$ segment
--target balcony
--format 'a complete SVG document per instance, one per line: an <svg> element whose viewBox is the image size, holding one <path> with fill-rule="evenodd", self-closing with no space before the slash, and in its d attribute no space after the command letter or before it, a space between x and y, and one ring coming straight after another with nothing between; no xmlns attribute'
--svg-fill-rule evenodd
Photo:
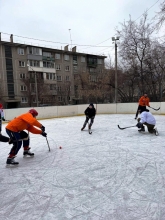
<svg viewBox="0 0 165 220"><path fill-rule="evenodd" d="M45 61L50 61L54 62L55 60L55 58L54 57L50 57L42 56L42 60Z"/></svg>
<svg viewBox="0 0 165 220"><path fill-rule="evenodd" d="M56 69L54 68L38 67L34 67L28 66L28 71L33 72L43 72L48 73L46 72L51 73L56 73Z"/></svg>

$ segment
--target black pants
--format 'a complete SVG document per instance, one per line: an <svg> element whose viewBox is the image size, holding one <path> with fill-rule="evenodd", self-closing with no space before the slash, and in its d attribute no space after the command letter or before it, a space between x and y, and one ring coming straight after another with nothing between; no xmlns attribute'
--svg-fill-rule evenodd
<svg viewBox="0 0 165 220"><path fill-rule="evenodd" d="M139 110L144 110L142 111L146 110L146 106L140 106L139 104L136 114L135 118L136 117L137 119L138 116L139 111L138 113Z"/></svg>
<svg viewBox="0 0 165 220"><path fill-rule="evenodd" d="M154 133L155 129L154 130L155 125L149 124L145 122L144 125L146 125L149 133Z"/></svg>
<svg viewBox="0 0 165 220"><path fill-rule="evenodd" d="M84 123L83 127L85 127L89 120L90 119L90 123L89 126L91 127L94 121L94 116L90 118L88 118L90 117L86 117L86 119Z"/></svg>
<svg viewBox="0 0 165 220"><path fill-rule="evenodd" d="M29 145L29 138L28 134L24 131L17 132L13 132L7 129L6 128L6 132L8 135L13 141L13 146L10 151L9 155L13 155L13 156L17 155L17 154L20 149L22 145L22 141L23 143L23 147L28 147Z"/></svg>

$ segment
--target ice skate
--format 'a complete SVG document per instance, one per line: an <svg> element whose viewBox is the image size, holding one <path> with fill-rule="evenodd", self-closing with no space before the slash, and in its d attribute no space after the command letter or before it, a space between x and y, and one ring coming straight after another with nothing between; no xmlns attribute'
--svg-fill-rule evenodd
<svg viewBox="0 0 165 220"><path fill-rule="evenodd" d="M16 162L14 159L14 157L12 158L7 158L6 165L8 167L11 165L18 165L19 163L20 162Z"/></svg>
<svg viewBox="0 0 165 220"><path fill-rule="evenodd" d="M89 124L88 129L91 130L91 125L90 126Z"/></svg>
<svg viewBox="0 0 165 220"><path fill-rule="evenodd" d="M30 151L30 147L28 150L24 150L23 155L24 157L28 156L33 157L34 155L35 154Z"/></svg>
<svg viewBox="0 0 165 220"><path fill-rule="evenodd" d="M145 128L143 126L142 128L137 131L141 132L145 132Z"/></svg>
<svg viewBox="0 0 165 220"><path fill-rule="evenodd" d="M154 130L154 133L157 137L159 134L157 128L156 127L152 130Z"/></svg>
<svg viewBox="0 0 165 220"><path fill-rule="evenodd" d="M85 127L84 125L81 129L81 131L83 131Z"/></svg>

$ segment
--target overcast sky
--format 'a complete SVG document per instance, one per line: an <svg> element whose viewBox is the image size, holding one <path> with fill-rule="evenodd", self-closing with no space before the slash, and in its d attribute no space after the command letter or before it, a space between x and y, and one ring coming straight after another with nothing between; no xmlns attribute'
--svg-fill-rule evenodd
<svg viewBox="0 0 165 220"><path fill-rule="evenodd" d="M67 44L78 45L82 45L77 47L77 51L80 52L100 54L108 55L109 53L113 55L114 47L112 43L111 37L115 36L115 27L121 25L118 23L129 20L129 15L131 15L132 19L139 21L142 14L148 9L148 18L151 19L160 8L160 4L163 0L118 0L52 0L0 0L0 32L31 38L46 40L46 41L61 42L59 43L47 43L43 41L35 41L35 42L43 46L48 44L55 48L61 49ZM14 37L14 41L19 41L27 43L34 42L32 39L18 37ZM9 35L6 34L2 34L2 40L9 39ZM82 46L84 45L95 45L98 47ZM110 46L108 47L100 47L102 46Z"/></svg>

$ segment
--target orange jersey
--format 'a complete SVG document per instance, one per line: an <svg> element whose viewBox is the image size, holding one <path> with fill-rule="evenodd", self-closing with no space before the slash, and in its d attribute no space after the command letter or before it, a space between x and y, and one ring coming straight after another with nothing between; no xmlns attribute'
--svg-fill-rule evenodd
<svg viewBox="0 0 165 220"><path fill-rule="evenodd" d="M149 102L150 102L149 98L147 97L142 96L139 100L139 105L142 106L149 106Z"/></svg>
<svg viewBox="0 0 165 220"><path fill-rule="evenodd" d="M39 128L41 128L42 125L36 120L37 119L33 117L31 113L26 113L24 114L23 114L19 116L11 121L10 121L6 127L6 129L7 129L14 132L19 132L25 130L27 130L31 132L32 133L37 134L41 134L42 132L42 131L34 127L35 126Z"/></svg>

